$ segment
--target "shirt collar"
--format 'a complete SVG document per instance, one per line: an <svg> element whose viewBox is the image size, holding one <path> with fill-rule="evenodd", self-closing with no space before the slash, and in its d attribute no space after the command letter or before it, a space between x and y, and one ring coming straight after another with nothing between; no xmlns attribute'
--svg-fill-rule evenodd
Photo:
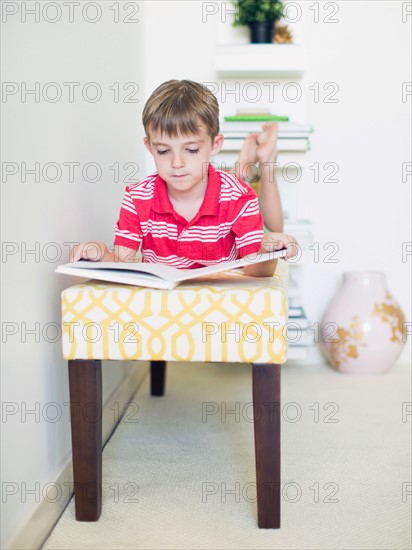
<svg viewBox="0 0 412 550"><path fill-rule="evenodd" d="M203 215L217 215L219 208L220 187L221 185L219 174L210 163L208 166L208 183L203 201L199 211L199 217ZM159 213L173 213L174 209L167 192L167 187L165 182L158 174L155 179L154 187L153 210Z"/></svg>
<svg viewBox="0 0 412 550"><path fill-rule="evenodd" d="M159 213L173 213L173 206L168 195L165 181L157 174L154 184L153 210Z"/></svg>

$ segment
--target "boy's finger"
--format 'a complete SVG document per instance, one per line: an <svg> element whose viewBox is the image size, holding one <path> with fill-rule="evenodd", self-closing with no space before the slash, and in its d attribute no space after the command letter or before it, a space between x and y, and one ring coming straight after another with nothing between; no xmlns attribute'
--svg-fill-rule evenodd
<svg viewBox="0 0 412 550"><path fill-rule="evenodd" d="M287 250L286 259L290 259L298 255L298 243L295 241L291 241L293 242L289 242L286 247Z"/></svg>
<svg viewBox="0 0 412 550"><path fill-rule="evenodd" d="M74 253L72 261L75 262L79 261L81 257L81 252L78 250Z"/></svg>
<svg viewBox="0 0 412 550"><path fill-rule="evenodd" d="M264 240L263 243L262 243L266 250L270 251L274 251L282 249L285 246L283 242L279 240Z"/></svg>
<svg viewBox="0 0 412 550"><path fill-rule="evenodd" d="M81 257L93 261L100 261L104 254L104 251L100 242L90 242L84 248Z"/></svg>
<svg viewBox="0 0 412 550"><path fill-rule="evenodd" d="M77 261L76 256L78 247L76 245L70 252L69 259L70 263Z"/></svg>

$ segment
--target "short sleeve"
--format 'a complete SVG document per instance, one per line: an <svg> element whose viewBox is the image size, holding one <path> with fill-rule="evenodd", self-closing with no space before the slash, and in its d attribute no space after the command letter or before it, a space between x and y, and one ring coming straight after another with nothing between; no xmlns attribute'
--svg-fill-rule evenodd
<svg viewBox="0 0 412 550"><path fill-rule="evenodd" d="M140 222L129 188L127 186L121 207L119 218L116 224L115 231L115 237L114 244L127 247L135 250L139 250L142 239L142 234Z"/></svg>
<svg viewBox="0 0 412 550"><path fill-rule="evenodd" d="M263 234L263 218L260 212L258 201L256 194L252 189L250 189L235 201L235 213L232 230L235 235L235 241L239 256L240 257L255 253L260 251Z"/></svg>

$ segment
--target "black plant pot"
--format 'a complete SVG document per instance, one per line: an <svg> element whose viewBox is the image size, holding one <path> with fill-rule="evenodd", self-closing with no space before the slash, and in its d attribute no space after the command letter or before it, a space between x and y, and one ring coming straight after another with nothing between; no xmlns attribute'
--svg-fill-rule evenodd
<svg viewBox="0 0 412 550"><path fill-rule="evenodd" d="M251 38L251 43L272 43L275 27L275 21L258 21L249 23L250 32Z"/></svg>

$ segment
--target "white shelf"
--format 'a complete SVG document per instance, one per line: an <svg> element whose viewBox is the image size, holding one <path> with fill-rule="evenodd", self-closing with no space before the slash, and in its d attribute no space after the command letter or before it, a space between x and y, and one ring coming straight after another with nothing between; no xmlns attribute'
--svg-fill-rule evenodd
<svg viewBox="0 0 412 550"><path fill-rule="evenodd" d="M292 174L293 170L297 170L298 165L302 171L302 173L308 169L308 164L305 158L304 151L293 152L289 151L283 151L278 154L276 169L280 173L286 165L288 169L288 173ZM222 151L214 156L212 158L212 162L219 164L224 164L224 168L229 168L234 166L239 157L239 150L235 151Z"/></svg>
<svg viewBox="0 0 412 550"><path fill-rule="evenodd" d="M310 149L310 142L308 138L278 138L278 152L305 152ZM225 135L225 139L221 151L240 151L244 143L244 139L240 138L231 138Z"/></svg>
<svg viewBox="0 0 412 550"><path fill-rule="evenodd" d="M243 76L252 75L256 77L268 75L289 76L301 76L305 69L306 63L306 59L302 46L295 44L244 44L240 45L218 45L215 58L215 68L218 74L222 74L234 76Z"/></svg>
<svg viewBox="0 0 412 550"><path fill-rule="evenodd" d="M287 357L288 360L296 360L307 359L307 358L309 354L309 348L304 346L298 347L294 347L289 344L288 346ZM286 365L287 367L287 363L286 361Z"/></svg>

